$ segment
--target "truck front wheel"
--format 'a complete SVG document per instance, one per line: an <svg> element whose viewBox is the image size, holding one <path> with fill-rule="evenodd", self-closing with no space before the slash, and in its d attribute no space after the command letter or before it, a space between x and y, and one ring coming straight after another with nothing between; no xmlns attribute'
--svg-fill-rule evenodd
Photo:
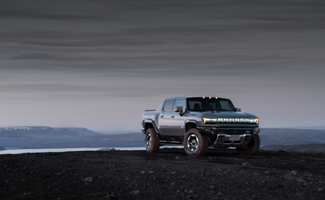
<svg viewBox="0 0 325 200"><path fill-rule="evenodd" d="M205 154L208 148L208 140L206 136L201 134L197 129L193 128L188 130L184 139L184 149L187 155L192 157L201 156Z"/></svg>
<svg viewBox="0 0 325 200"><path fill-rule="evenodd" d="M145 139L145 147L147 152L150 153L154 153L158 152L159 148L159 144L158 137L156 132L153 128L149 128L148 130L147 128Z"/></svg>
<svg viewBox="0 0 325 200"><path fill-rule="evenodd" d="M259 150L260 144L260 139L259 135L254 135L250 142L249 143L246 147L238 147L236 148L239 154L244 155L250 155L254 154Z"/></svg>

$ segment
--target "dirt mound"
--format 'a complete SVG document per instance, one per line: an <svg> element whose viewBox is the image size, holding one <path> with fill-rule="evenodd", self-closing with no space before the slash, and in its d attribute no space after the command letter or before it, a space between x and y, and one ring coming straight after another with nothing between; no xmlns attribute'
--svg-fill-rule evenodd
<svg viewBox="0 0 325 200"><path fill-rule="evenodd" d="M52 153L9 155L1 155L0 175L0 199L123 199L321 199L325 196L324 154L292 153L281 151L260 151L257 155L249 156L242 156L233 151L209 151L205 156L197 158L189 158L182 149L162 149L156 154L149 154L144 151L114 151L82 152Z"/></svg>

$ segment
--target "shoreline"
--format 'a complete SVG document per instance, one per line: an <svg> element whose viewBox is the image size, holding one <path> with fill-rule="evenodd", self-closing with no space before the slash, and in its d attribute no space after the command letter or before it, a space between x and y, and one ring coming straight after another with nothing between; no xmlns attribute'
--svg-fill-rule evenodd
<svg viewBox="0 0 325 200"><path fill-rule="evenodd" d="M57 148L39 149L8 149L2 150L0 151L0 155L12 154L16 154L35 153L50 153L67 152L86 151L102 151L119 150L123 151L134 150L144 150L144 147L102 147L90 148L86 147L84 148Z"/></svg>
<svg viewBox="0 0 325 200"><path fill-rule="evenodd" d="M52 153L73 152L92 151L115 151L113 150L122 151L141 151L141 150L145 151L145 147L143 146L141 147L98 147L90 148L92 147L76 148L58 148L38 149L10 149L0 150L0 155L16 154L35 153ZM182 148L184 147L180 146L163 146L159 149L173 148L177 148L175 149Z"/></svg>

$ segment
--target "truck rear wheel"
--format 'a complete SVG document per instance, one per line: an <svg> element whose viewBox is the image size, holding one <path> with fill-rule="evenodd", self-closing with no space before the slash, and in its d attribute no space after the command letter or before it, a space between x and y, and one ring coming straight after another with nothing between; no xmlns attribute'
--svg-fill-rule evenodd
<svg viewBox="0 0 325 200"><path fill-rule="evenodd" d="M145 147L147 152L150 153L154 153L158 152L159 148L159 142L158 137L156 132L153 128L149 128L148 130L147 128L145 139Z"/></svg>
<svg viewBox="0 0 325 200"><path fill-rule="evenodd" d="M254 154L259 150L260 144L260 139L259 135L254 135L249 144L245 147L238 147L236 148L239 154L244 155L250 155Z"/></svg>
<svg viewBox="0 0 325 200"><path fill-rule="evenodd" d="M205 154L208 148L208 140L206 136L201 134L197 129L193 128L188 130L184 139L184 149L187 155L192 157L201 156Z"/></svg>

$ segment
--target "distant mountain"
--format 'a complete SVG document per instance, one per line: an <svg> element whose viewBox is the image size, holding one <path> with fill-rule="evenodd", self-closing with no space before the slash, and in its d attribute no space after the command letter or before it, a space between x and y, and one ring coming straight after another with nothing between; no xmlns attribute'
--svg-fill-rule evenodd
<svg viewBox="0 0 325 200"><path fill-rule="evenodd" d="M306 127L302 127L292 128L292 127L289 129L298 129L313 130L325 130L325 126L304 126ZM287 128L289 128L288 126Z"/></svg>
<svg viewBox="0 0 325 200"><path fill-rule="evenodd" d="M100 133L94 132L89 130L85 128L67 127L63 127L55 128L43 126L16 126L14 127L4 127L0 128L0 138L49 138L47 139L54 138L66 138L73 137L88 136L101 135Z"/></svg>
<svg viewBox="0 0 325 200"><path fill-rule="evenodd" d="M141 133L118 134L104 134L91 131L85 128L78 128L74 127L64 128L57 128L41 126L29 126L25 127L21 126L15 127L4 127L0 128L0 146L6 149L31 149L54 148L69 148L98 147L135 147L144 146L144 135L140 132Z"/></svg>
<svg viewBox="0 0 325 200"><path fill-rule="evenodd" d="M321 130L299 129L295 129L275 128L261 128L260 136L261 140L261 144L262 146L273 145L291 145L312 144L320 144L325 143L325 130Z"/></svg>
<svg viewBox="0 0 325 200"><path fill-rule="evenodd" d="M21 127L8 127L0 128L0 146L4 147L7 149L13 148L26 149L51 148L104 147L144 147L144 135L140 131L136 133L104 134L91 131L85 128L56 128L39 126L29 127ZM314 130L275 128L261 128L260 136L262 149L294 151L299 151L299 149L305 149L305 151L311 151L324 152L325 144L325 130Z"/></svg>
<svg viewBox="0 0 325 200"><path fill-rule="evenodd" d="M281 150L291 152L325 152L325 144L304 144L302 145L270 145L262 147L261 149L265 150L269 150L276 151Z"/></svg>

